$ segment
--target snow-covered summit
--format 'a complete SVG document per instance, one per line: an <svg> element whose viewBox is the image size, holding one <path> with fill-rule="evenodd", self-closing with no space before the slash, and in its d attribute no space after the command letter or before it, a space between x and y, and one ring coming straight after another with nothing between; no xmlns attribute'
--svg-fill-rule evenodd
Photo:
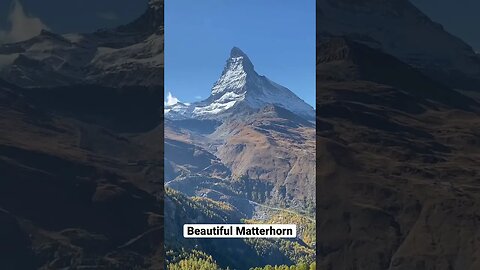
<svg viewBox="0 0 480 270"><path fill-rule="evenodd" d="M216 96L224 92L229 91L236 91L240 90L245 86L247 78L247 73L254 73L254 67L252 63L246 54L238 48L234 47L231 51L230 56L220 78L214 85L212 89L212 96Z"/></svg>
<svg viewBox="0 0 480 270"><path fill-rule="evenodd" d="M186 115L191 114L190 105L189 103L175 102L177 103L165 105L164 112L166 116L167 114L169 119L175 120L184 119Z"/></svg>
<svg viewBox="0 0 480 270"><path fill-rule="evenodd" d="M168 118L174 115L177 119L179 114L185 117L202 118L212 118L223 117L234 111L234 108L243 108L258 109L271 104L287 109L296 114L308 119L314 119L315 115L314 109L288 89L268 79L267 77L259 75L255 70L253 64L249 58L243 51L236 47L234 47L231 52L221 76L213 86L210 97L204 101L191 104L188 109L181 108L181 112L171 108L166 108L165 114Z"/></svg>

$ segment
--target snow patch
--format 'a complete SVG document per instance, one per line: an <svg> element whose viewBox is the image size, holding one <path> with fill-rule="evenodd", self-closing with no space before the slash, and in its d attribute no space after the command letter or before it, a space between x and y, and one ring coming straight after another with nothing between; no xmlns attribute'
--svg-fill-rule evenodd
<svg viewBox="0 0 480 270"><path fill-rule="evenodd" d="M309 119L314 119L315 113L313 108L298 97L288 89L271 81L267 78L263 76L259 76L254 70L252 64L246 55L239 56L237 52L227 60L227 64L220 78L212 88L211 96L205 101L194 103L186 109L184 108L169 108L166 112L166 116L171 118L172 116L178 118L179 114L183 117L203 118L222 117L228 111L238 104L244 104L253 109L258 109L270 104L277 105Z"/></svg>
<svg viewBox="0 0 480 270"><path fill-rule="evenodd" d="M246 84L246 80L247 74L244 69L243 61L243 57L237 57L233 58L229 58L226 69L218 81L214 85L212 89L212 95L216 95L230 89L240 89Z"/></svg>
<svg viewBox="0 0 480 270"><path fill-rule="evenodd" d="M233 107L237 102L237 100L233 100L225 103L217 103L219 102L212 103L207 106L203 107L195 107L193 111L193 115L196 116L215 115L225 111Z"/></svg>
<svg viewBox="0 0 480 270"><path fill-rule="evenodd" d="M178 103L179 103L179 102L178 98L174 97L171 92L169 92L168 91L167 98L164 104L166 105L164 106L172 106Z"/></svg>

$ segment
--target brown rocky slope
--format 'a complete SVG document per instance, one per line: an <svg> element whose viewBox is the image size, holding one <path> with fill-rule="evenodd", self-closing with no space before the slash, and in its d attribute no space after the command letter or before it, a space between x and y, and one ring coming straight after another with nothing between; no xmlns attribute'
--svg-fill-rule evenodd
<svg viewBox="0 0 480 270"><path fill-rule="evenodd" d="M96 114L86 106L84 110L90 114L87 122L79 112L56 109L48 110L44 103L30 97L29 92L4 82L0 82L0 125L2 129L0 136L0 251L0 269L59 269L67 267L94 267L98 269L163 269L163 226L162 217L163 213L162 148L153 148L143 145L140 133L124 133L116 131L114 126L106 127L99 124L104 122L96 119L113 119L116 115ZM118 129L128 128L127 120ZM119 94L111 100L124 98L123 94ZM44 93L48 90L34 89ZM131 130L137 128L134 123Z"/></svg>
<svg viewBox="0 0 480 270"><path fill-rule="evenodd" d="M317 241L318 269L479 269L480 250L480 198L478 194L480 187L480 139L479 102L430 80L414 69L384 53L344 38L322 39L317 46L317 126Z"/></svg>

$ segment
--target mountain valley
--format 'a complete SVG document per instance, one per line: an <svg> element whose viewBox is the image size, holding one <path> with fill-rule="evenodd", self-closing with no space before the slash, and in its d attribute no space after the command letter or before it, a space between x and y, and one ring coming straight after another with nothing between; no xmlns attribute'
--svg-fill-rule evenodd
<svg viewBox="0 0 480 270"><path fill-rule="evenodd" d="M191 256L209 260L216 268L244 269L282 264L290 265L317 260L316 269L369 269L374 270L447 269L480 270L480 184L480 94L480 61L473 49L431 20L407 0L317 0L317 101L314 109L285 88L256 73L252 61L238 48L232 48L225 67L208 99L193 104L179 103L163 108L164 90L163 63L164 43L163 0L150 0L145 14L130 24L93 33L60 35L46 31L28 41L0 45L0 167L0 269L164 269ZM300 237L294 240L187 240L180 237L183 223L294 223L299 225Z"/></svg>
<svg viewBox="0 0 480 270"><path fill-rule="evenodd" d="M191 200L206 200L211 205L222 205L237 214L233 220L225 214L223 219L233 223L254 222L266 222L279 213L306 217L301 225L314 229L315 205L315 149L315 136L314 109L296 96L293 92L256 73L249 57L238 48L234 47L231 51L224 70L220 78L213 86L211 96L205 100L191 104L177 103L165 107L165 183L167 188L179 191ZM229 266L238 269L267 265L293 264L304 261L311 263L315 252L314 241L310 240L308 245L302 241L307 236L303 234L295 241L260 239L253 241L238 239L234 240L202 239L195 241L196 245L209 254L223 267ZM179 242L172 236L180 233L181 223L215 222L208 219L186 218L193 216L194 211L190 214L184 214L184 218L171 221L177 226L167 226L167 244ZM183 207L178 204L166 203L166 211L175 217ZM252 260L241 262L232 261L234 254L243 254L250 251L248 257ZM229 246L235 247L234 251L225 251L218 247L227 241ZM183 243L176 248L191 246L192 243ZM261 256L265 252L270 252L271 256L267 257ZM311 234L307 238L314 239Z"/></svg>

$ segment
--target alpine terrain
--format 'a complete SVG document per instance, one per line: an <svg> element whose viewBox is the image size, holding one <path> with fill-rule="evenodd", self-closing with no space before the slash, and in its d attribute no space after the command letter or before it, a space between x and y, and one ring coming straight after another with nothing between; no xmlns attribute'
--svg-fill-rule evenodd
<svg viewBox="0 0 480 270"><path fill-rule="evenodd" d="M201 251L211 256L222 268L247 269L269 265L292 265L298 263L313 263L315 255L315 110L288 89L257 73L250 58L238 48L234 47L231 51L222 74L212 88L210 97L203 101L190 104L178 103L165 107L165 184L167 188L166 207L166 248L177 256L181 248ZM180 239L184 223L213 223L231 223L257 222L262 223L293 223L299 225L300 234L297 240L269 240L265 239L247 240L238 239L188 240ZM174 263L174 256L168 256L169 263ZM187 201L190 209L184 209ZM221 248L226 245L232 249ZM246 255L239 258L238 254Z"/></svg>
<svg viewBox="0 0 480 270"><path fill-rule="evenodd" d="M432 21L407 0L317 0L317 269L368 269L373 270L442 269L471 270L480 268L480 232L478 224L480 215L480 97L480 57L464 42L445 31L441 25Z"/></svg>
<svg viewBox="0 0 480 270"><path fill-rule="evenodd" d="M270 265L311 263L317 257L317 269L357 269L386 270L435 269L480 270L480 94L480 57L470 46L431 20L407 0L317 0L317 102L315 111L285 88L256 73L252 62L241 50L234 48L219 79L213 86L211 96L202 102L163 107L163 43L164 29L162 0L150 0L146 12L132 23L91 33L58 34L46 31L29 40L0 46L0 269L163 269L165 260L170 268L200 264L216 268L245 269ZM256 222L269 223L296 223L299 227L299 238L292 241L256 239L185 240L181 236L183 223L222 223Z"/></svg>
<svg viewBox="0 0 480 270"><path fill-rule="evenodd" d="M113 29L103 30L89 34L74 34L60 35L46 31L27 41L0 46L0 269L164 269L163 228L163 126L162 122L163 82L163 1L151 1L145 14L132 23ZM161 129L156 138L149 137L149 131Z"/></svg>

